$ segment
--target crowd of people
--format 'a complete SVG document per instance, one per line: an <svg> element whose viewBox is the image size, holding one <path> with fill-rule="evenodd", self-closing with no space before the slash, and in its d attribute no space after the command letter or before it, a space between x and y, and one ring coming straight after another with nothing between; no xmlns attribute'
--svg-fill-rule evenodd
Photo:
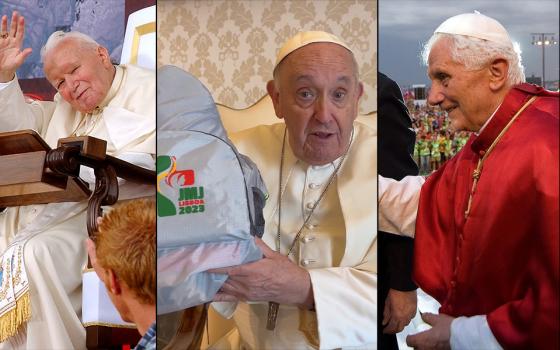
<svg viewBox="0 0 560 350"><path fill-rule="evenodd" d="M432 107L428 105L422 106L418 104L414 104L411 100L407 105L412 119L412 123L416 136L416 141L414 151L414 158L419 166L420 175L426 175L436 170L447 160L454 156L466 143L470 135L470 132L464 131L454 131L449 128L449 121L445 112L438 107Z"/></svg>

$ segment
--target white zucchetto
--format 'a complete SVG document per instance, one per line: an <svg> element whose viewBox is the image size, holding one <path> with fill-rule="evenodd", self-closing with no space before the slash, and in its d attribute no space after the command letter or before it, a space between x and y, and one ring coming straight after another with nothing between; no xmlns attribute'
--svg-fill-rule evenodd
<svg viewBox="0 0 560 350"><path fill-rule="evenodd" d="M291 53L296 50L304 46L314 43L324 42L333 43L341 46L352 52L352 50L344 43L340 39L334 35L323 31L309 31L305 32L301 32L286 41L279 51L277 55L276 63L274 64L274 70L282 60Z"/></svg>
<svg viewBox="0 0 560 350"><path fill-rule="evenodd" d="M513 46L513 44L506 29L497 21L476 11L473 13L467 13L454 16L449 18L442 23L433 33L457 34L482 39L501 44L505 46Z"/></svg>

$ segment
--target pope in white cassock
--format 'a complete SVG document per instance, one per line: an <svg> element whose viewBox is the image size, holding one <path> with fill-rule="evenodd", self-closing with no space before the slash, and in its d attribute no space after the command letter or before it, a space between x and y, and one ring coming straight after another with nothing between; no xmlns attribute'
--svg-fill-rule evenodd
<svg viewBox="0 0 560 350"><path fill-rule="evenodd" d="M364 90L359 78L357 64L351 50L335 36L322 32L303 32L290 39L279 51L274 71L274 79L268 83L267 90L272 99L276 115L285 122L269 126L260 126L230 136L240 152L250 157L258 165L270 194L264 212L266 223L263 241L257 240L265 258L249 264L217 269L212 272L228 274L228 278L214 301L239 301L237 305L230 303L214 303L214 307L224 316L233 315L237 329L215 346L248 349L376 348L377 319L376 222L376 204L372 196L376 194L376 133L374 129L356 120L359 100Z"/></svg>
<svg viewBox="0 0 560 350"><path fill-rule="evenodd" d="M132 66L114 66L106 49L84 34L56 32L51 35L41 52L46 79L58 90L53 102L40 102L26 103L15 73L31 52L31 48L22 49L24 34L24 18L13 12L9 28L7 17L2 17L0 33L0 132L27 129L35 129L52 148L60 137L90 135L107 141L107 153L146 168L154 169L155 137L155 76L153 72ZM85 202L75 203L59 203L8 208L0 214L0 348L45 349L85 349L85 330L80 322L81 306L81 273L87 258L84 243L86 237ZM151 195L154 189L131 184L120 184L120 199ZM80 177L94 183L93 172L81 170Z"/></svg>

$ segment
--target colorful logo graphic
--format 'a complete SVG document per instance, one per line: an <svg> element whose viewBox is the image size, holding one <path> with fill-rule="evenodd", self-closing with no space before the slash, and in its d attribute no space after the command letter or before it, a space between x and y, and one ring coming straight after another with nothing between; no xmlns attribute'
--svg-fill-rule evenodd
<svg viewBox="0 0 560 350"><path fill-rule="evenodd" d="M158 216L161 217L204 212L205 208L204 201L204 188L201 186L195 186L195 171L190 169L186 170L177 170L176 159L174 156L161 155L157 157L157 206Z"/></svg>

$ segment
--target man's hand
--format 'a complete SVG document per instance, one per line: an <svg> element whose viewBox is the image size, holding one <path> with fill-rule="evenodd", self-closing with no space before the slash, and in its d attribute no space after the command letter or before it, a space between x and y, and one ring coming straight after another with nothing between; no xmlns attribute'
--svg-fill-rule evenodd
<svg viewBox="0 0 560 350"><path fill-rule="evenodd" d="M390 289L386 299L383 314L383 320L382 325L384 326L383 333L390 334L394 334L402 331L410 322L415 315L417 306L417 295L416 290L406 292Z"/></svg>
<svg viewBox="0 0 560 350"><path fill-rule="evenodd" d="M264 255L263 259L243 265L214 269L207 271L212 273L227 274L229 277L215 297L213 301L273 301L282 304L293 304L308 308L313 308L313 295L310 277L307 271L293 263L285 256L273 251L260 239L256 237L256 243Z"/></svg>
<svg viewBox="0 0 560 350"><path fill-rule="evenodd" d="M7 82L13 79L16 71L23 63L26 58L31 54L32 49L28 48L21 50L24 38L25 24L24 17L19 15L15 10L12 14L10 26L8 30L7 15L2 16L0 28L0 82Z"/></svg>
<svg viewBox="0 0 560 350"><path fill-rule="evenodd" d="M412 335L407 336L406 341L407 345L417 349L450 349L450 334L451 324L454 318L450 316L443 314L421 313L422 320L433 327L429 330Z"/></svg>

